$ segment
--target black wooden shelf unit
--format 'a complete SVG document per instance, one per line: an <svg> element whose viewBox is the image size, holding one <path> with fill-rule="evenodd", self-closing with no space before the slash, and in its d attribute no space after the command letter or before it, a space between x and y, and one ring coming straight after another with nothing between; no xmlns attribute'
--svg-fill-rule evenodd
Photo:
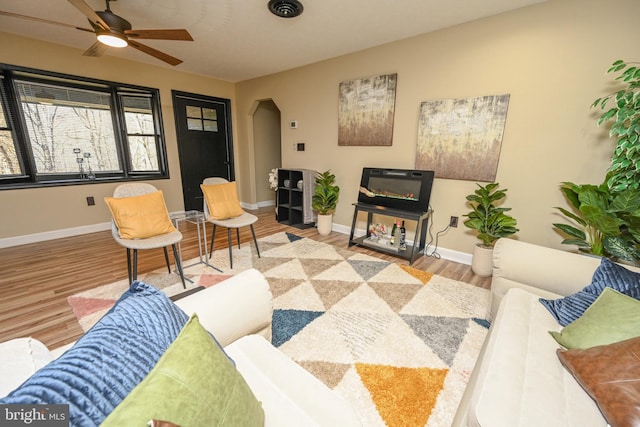
<svg viewBox="0 0 640 427"><path fill-rule="evenodd" d="M423 255L425 245L427 228L430 211L422 212L408 211L361 203L355 203L354 214L349 239L349 246L358 245L396 256L408 260L410 265L419 257ZM386 248L382 246L370 244L366 240L371 236L369 231L372 221L373 214L394 217L400 219L416 221L416 226L413 245L408 242L405 250L401 250L396 248ZM358 214L361 211L367 213L366 235L354 239L355 228Z"/></svg>
<svg viewBox="0 0 640 427"><path fill-rule="evenodd" d="M304 173L300 170L288 169L278 169L278 187L276 191L277 221L280 223L300 228L311 228L315 223L305 223L303 213L304 186L297 183L302 183Z"/></svg>

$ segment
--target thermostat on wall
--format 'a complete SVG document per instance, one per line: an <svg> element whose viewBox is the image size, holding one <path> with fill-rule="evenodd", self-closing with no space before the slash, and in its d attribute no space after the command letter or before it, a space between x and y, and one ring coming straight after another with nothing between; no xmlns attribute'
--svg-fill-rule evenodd
<svg viewBox="0 0 640 427"><path fill-rule="evenodd" d="M290 122L290 129L297 129L297 121L293 120L291 121Z"/></svg>

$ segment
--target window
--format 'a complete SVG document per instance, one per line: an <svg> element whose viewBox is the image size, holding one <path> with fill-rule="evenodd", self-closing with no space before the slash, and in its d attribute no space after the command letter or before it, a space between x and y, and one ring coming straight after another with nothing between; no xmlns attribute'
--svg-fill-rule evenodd
<svg viewBox="0 0 640 427"><path fill-rule="evenodd" d="M199 131L218 132L217 111L211 108L206 108L195 106L186 106L187 126L190 131Z"/></svg>
<svg viewBox="0 0 640 427"><path fill-rule="evenodd" d="M11 130L4 107L6 98L3 89L4 85L0 85L0 95L2 102L0 102L0 174L4 176L18 176L22 175L22 167L19 160Z"/></svg>
<svg viewBox="0 0 640 427"><path fill-rule="evenodd" d="M146 98L130 96L122 96L125 113L125 118L127 133L127 139L131 161L131 170L140 172L145 171L154 171L158 169L158 156L157 151L153 117L150 99Z"/></svg>
<svg viewBox="0 0 640 427"><path fill-rule="evenodd" d="M158 90L7 66L0 66L2 82L0 125L0 188L13 188L113 180L168 178Z"/></svg>

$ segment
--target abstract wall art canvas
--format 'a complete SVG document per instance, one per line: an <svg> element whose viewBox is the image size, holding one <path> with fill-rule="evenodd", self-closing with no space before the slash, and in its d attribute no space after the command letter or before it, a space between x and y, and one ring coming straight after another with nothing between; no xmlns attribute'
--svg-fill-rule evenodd
<svg viewBox="0 0 640 427"><path fill-rule="evenodd" d="M428 101L421 103L419 117L416 160L416 169L435 171L435 176L441 178L487 182L495 181L509 102L510 94L469 98Z"/></svg>
<svg viewBox="0 0 640 427"><path fill-rule="evenodd" d="M393 133L397 74L385 75L341 82L339 86L339 125L338 146L391 146Z"/></svg>

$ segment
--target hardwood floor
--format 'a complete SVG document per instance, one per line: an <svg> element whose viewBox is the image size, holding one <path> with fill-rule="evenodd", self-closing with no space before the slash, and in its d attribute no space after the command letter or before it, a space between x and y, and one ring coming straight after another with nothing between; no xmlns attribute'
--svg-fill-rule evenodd
<svg viewBox="0 0 640 427"><path fill-rule="evenodd" d="M19 337L31 336L54 348L76 340L82 332L67 302L67 297L85 290L126 278L127 272L125 250L114 241L110 231L105 231L39 243L0 249L0 288L2 295L0 302L0 342ZM255 227L257 239L283 230L344 248L348 246L348 235L334 232L328 237L319 236L315 228L301 230L279 224L275 221L273 207L268 207L252 212L260 217ZM453 279L462 281L486 288L490 286L490 278L480 278L472 273L470 266L432 257L421 257L413 263L413 267ZM184 221L181 226L183 258L188 259L198 256L196 226ZM140 251L138 273L145 273L165 266L163 249ZM364 248L354 246L349 249L407 265L407 261ZM226 248L226 230L221 229L217 232L215 249ZM240 233L243 244L251 242L251 234L248 228ZM209 225L207 232L212 233Z"/></svg>

